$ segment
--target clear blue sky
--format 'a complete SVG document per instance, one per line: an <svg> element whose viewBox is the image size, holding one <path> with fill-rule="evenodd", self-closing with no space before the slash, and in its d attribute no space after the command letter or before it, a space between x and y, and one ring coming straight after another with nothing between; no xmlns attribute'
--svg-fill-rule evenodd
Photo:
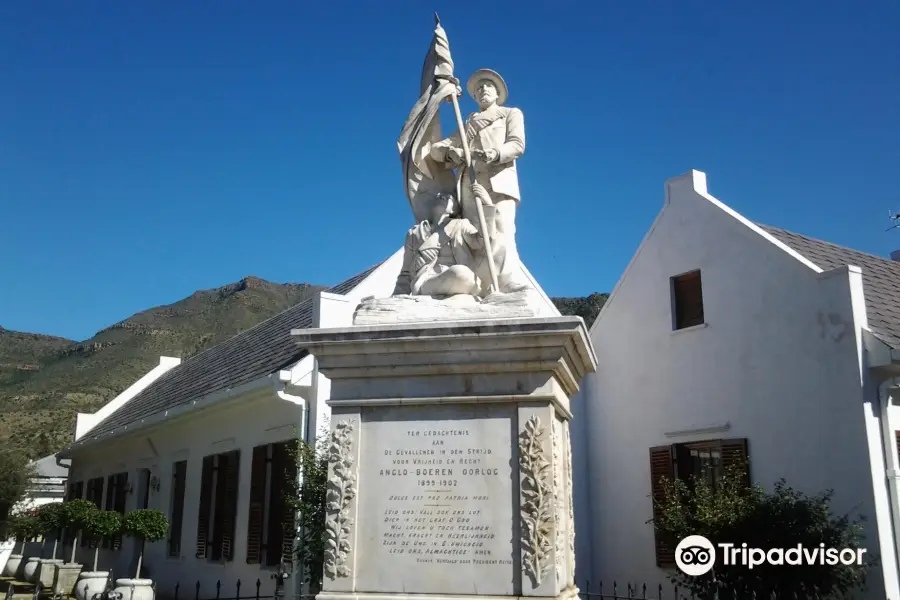
<svg viewBox="0 0 900 600"><path fill-rule="evenodd" d="M693 168L707 172L711 193L750 218L881 255L900 247L900 229L886 234L888 209L900 210L900 95L898 39L900 4L893 0L857 2L552 2L439 3L416 1L318 3L289 1L37 1L3 2L0 13L0 326L81 339L135 312L252 275L271 280L332 284L381 260L400 247L411 218L403 187L395 139L417 95L421 66L432 32L432 10L439 10L461 78L482 66L499 70L510 86L509 104L524 109L528 148L519 166L523 198L517 222L522 258L549 294L571 296L611 290L663 202L663 181Z"/></svg>

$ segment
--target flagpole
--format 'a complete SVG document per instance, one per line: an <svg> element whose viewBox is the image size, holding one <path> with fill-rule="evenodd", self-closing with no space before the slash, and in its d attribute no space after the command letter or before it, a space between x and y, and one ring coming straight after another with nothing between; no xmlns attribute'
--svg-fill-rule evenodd
<svg viewBox="0 0 900 600"><path fill-rule="evenodd" d="M488 261L488 265L492 283L491 288L493 293L499 291L498 281L490 236L488 232L481 199L478 195L473 193L475 197L477 212ZM464 124L458 102L457 94L454 92L451 96L458 128L465 158L466 166L472 185L476 181L469 147Z"/></svg>

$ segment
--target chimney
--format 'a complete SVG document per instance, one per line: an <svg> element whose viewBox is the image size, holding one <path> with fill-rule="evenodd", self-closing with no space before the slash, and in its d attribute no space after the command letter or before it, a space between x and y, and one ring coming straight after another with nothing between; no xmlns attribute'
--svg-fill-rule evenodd
<svg viewBox="0 0 900 600"><path fill-rule="evenodd" d="M900 261L900 250L895 250L890 253L890 257L892 261Z"/></svg>

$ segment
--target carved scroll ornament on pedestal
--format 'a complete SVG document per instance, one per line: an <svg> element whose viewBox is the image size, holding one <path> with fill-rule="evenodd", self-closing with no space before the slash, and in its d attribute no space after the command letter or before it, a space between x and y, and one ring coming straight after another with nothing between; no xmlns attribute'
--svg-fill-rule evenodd
<svg viewBox="0 0 900 600"><path fill-rule="evenodd" d="M326 498L326 521L324 563L324 573L332 579L350 576L350 569L347 558L351 548L350 538L353 521L350 515L349 506L356 493L356 478L353 472L352 443L353 422L344 420L337 424L331 435L328 450L328 457L331 473L327 483Z"/></svg>
<svg viewBox="0 0 900 600"><path fill-rule="evenodd" d="M549 567L549 560L552 547L551 539L554 533L555 508L553 498L551 465L545 456L544 445L545 429L537 415L532 415L526 423L523 431L519 437L519 460L522 477L522 505L521 503L523 569L533 581L535 587L539 586Z"/></svg>

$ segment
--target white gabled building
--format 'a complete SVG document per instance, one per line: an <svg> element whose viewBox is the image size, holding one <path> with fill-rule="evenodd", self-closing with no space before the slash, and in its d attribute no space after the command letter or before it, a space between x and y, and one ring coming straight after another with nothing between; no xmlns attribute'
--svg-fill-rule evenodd
<svg viewBox="0 0 900 600"><path fill-rule="evenodd" d="M60 461L56 455L49 455L33 461L34 474L29 482L24 499L14 510L30 510L46 504L63 501L65 494L69 465L67 461Z"/></svg>
<svg viewBox="0 0 900 600"><path fill-rule="evenodd" d="M273 575L294 538L284 536L281 490L285 443L299 436L312 441L330 417L328 379L318 374L316 360L292 340L291 329L350 326L357 306L365 296L390 297L402 265L402 249L387 260L185 361L163 357L159 366L94 414L78 416L76 441L58 455L72 460L68 483L70 496L94 500L99 506L124 512L145 507L162 510L170 519L170 539L146 546L142 576L155 580L159 595L171 596L176 583L193 596L198 580L201 598L217 597L216 582L222 582L222 597L233 597L236 580L241 579L243 594L255 594L255 581L261 578L263 595L271 595ZM102 551L100 569L113 569L115 577L133 576L137 547L127 541ZM550 316L560 313L535 283L543 302L539 309ZM88 561L92 551L85 546L79 560ZM292 586L300 581L295 569Z"/></svg>
<svg viewBox="0 0 900 600"><path fill-rule="evenodd" d="M600 367L585 378L573 407L578 582L627 584L667 583L664 567L672 568L673 553L655 544L650 484L663 474L685 476L703 468L714 474L735 457L749 456L751 479L769 488L782 476L793 487L811 494L833 488L835 511L855 511L867 516L866 544L882 565L869 579L871 598L900 598L897 561L900 520L900 432L900 263L752 222L707 193L705 173L694 171L665 183L665 203L590 331Z"/></svg>

